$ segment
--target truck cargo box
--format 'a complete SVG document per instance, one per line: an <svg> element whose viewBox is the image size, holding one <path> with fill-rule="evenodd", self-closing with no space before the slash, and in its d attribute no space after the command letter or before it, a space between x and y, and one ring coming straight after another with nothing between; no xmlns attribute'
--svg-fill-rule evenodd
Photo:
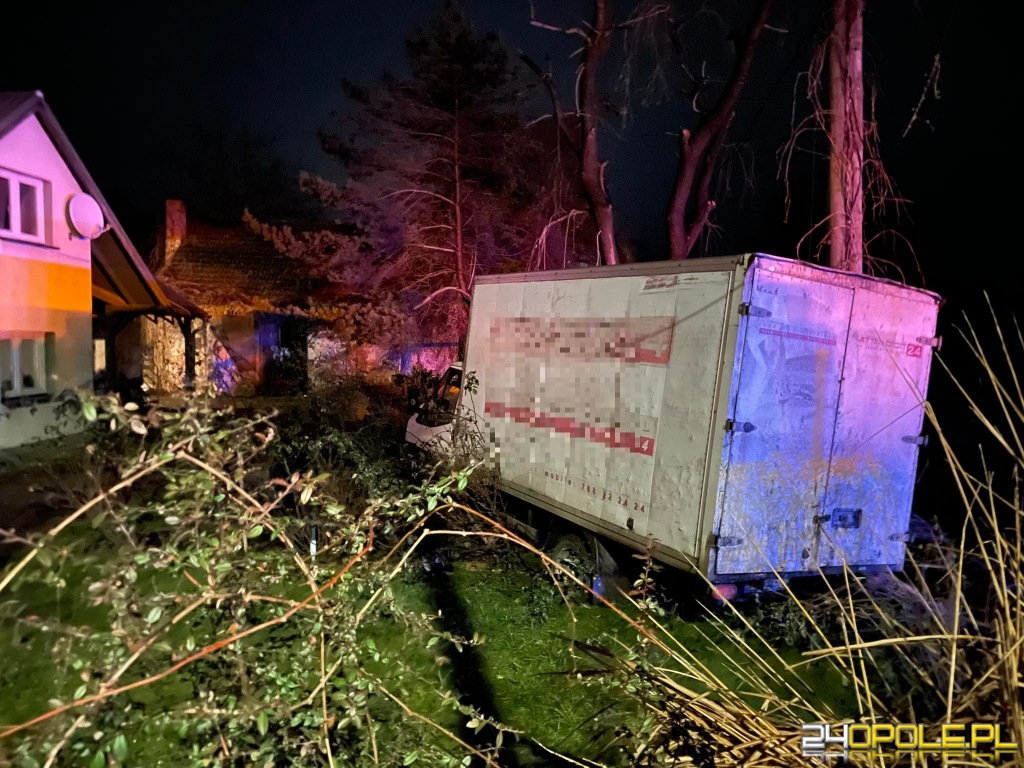
<svg viewBox="0 0 1024 768"><path fill-rule="evenodd" d="M476 410L496 448L502 488L528 502L642 551L651 545L656 558L724 582L835 571L845 563L855 570L902 569L922 432L923 408L935 338L938 295L882 279L846 273L778 257L754 255L486 277L478 279L473 292L465 370L475 372L479 390L461 401Z"/></svg>

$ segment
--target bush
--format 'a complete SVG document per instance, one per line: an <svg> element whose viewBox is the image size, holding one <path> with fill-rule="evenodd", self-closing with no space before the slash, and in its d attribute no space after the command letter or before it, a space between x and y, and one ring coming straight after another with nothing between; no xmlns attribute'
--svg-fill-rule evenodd
<svg viewBox="0 0 1024 768"><path fill-rule="evenodd" d="M52 754L89 766L157 764L172 754L177 764L203 766L238 761L254 765L324 766L343 753L346 765L459 765L468 747L443 732L466 718L487 721L458 701L437 677L430 648L440 638L431 615L403 606L391 590L394 566L370 555L374 543L385 552L468 480L465 472L349 510L328 492L329 476L308 471L280 476L267 470L276 431L273 417L218 408L210 398L196 397L179 411L120 404L110 398L84 400L81 412L126 448L116 463L118 482L44 534L32 536L25 552L0 579L2 629L9 644L0 683L7 692L20 687L23 697L6 696L0 734L0 764L39 766ZM315 557L306 553L291 535L312 517L325 522ZM380 632L381 625L403 625L404 633Z"/></svg>

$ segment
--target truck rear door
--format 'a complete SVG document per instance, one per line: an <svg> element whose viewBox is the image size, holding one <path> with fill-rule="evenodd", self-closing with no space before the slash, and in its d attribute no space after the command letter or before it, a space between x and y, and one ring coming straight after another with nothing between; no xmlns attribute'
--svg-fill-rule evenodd
<svg viewBox="0 0 1024 768"><path fill-rule="evenodd" d="M730 403L728 431L723 449L716 547L711 576L727 576L759 573L813 571L818 566L817 539L818 517L825 494L853 295L851 288L780 273L768 262L756 263L746 276L744 312L739 332Z"/></svg>
<svg viewBox="0 0 1024 768"><path fill-rule="evenodd" d="M932 296L883 284L878 290L856 288L827 489L823 509L818 563L823 567L850 566L886 566L900 571L904 563L904 535L908 529L924 411L924 402L932 353L931 340L935 333L937 302Z"/></svg>

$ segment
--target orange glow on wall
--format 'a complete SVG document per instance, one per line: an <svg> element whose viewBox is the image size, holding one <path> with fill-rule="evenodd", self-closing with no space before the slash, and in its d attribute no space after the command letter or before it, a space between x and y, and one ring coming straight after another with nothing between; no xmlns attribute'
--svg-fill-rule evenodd
<svg viewBox="0 0 1024 768"><path fill-rule="evenodd" d="M13 327L24 308L92 313L90 266L78 266L10 257L0 254L0 323L5 327Z"/></svg>

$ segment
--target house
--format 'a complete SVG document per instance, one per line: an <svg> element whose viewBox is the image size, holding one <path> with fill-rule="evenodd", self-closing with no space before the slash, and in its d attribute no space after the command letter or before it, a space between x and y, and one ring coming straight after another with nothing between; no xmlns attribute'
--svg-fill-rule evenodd
<svg viewBox="0 0 1024 768"><path fill-rule="evenodd" d="M39 92L0 92L0 448L10 448L53 435L61 426L57 405L58 396L66 390L93 388L97 368L102 372L107 386L115 387L129 374L130 356L117 337L132 319L145 314L175 318L187 333L197 309L182 297L168 294L144 263Z"/></svg>
<svg viewBox="0 0 1024 768"><path fill-rule="evenodd" d="M197 304L208 318L201 363L207 377L225 391L246 391L261 394L284 394L303 390L308 378L308 337L311 321L307 312L312 283L309 273L241 222L235 226L214 225L189 218L184 201L168 200L165 205L165 221L149 263L161 282ZM153 359L168 345L168 329L149 323L144 330ZM154 378L152 385L163 389L172 388L175 382ZM171 343L178 343L176 335L170 332ZM178 359L173 351L169 358Z"/></svg>

